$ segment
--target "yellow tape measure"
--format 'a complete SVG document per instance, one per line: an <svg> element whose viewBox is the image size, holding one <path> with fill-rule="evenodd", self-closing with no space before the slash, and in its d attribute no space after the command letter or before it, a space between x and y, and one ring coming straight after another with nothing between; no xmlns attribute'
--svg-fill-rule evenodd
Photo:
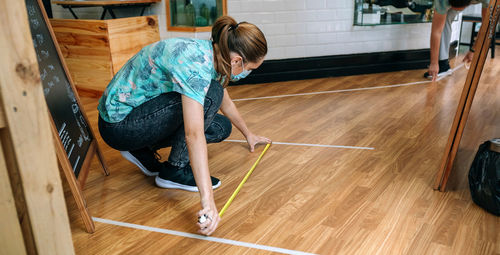
<svg viewBox="0 0 500 255"><path fill-rule="evenodd" d="M259 162L270 146L272 144L267 144L265 148L262 152L259 157L248 172L239 185L233 193L222 209L219 213L219 216L222 217L225 212L240 190L253 171L256 167Z"/></svg>

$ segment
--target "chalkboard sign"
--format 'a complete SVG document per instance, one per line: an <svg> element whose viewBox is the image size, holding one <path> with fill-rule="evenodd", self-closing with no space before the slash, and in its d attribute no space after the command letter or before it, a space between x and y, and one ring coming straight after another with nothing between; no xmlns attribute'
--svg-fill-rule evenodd
<svg viewBox="0 0 500 255"><path fill-rule="evenodd" d="M25 0L30 28L34 46L39 66L40 76L43 86L44 93L49 110L63 146L76 177L77 178L91 143L94 138L87 122L83 115L69 79L62 62L52 36L47 23L37 0Z"/></svg>

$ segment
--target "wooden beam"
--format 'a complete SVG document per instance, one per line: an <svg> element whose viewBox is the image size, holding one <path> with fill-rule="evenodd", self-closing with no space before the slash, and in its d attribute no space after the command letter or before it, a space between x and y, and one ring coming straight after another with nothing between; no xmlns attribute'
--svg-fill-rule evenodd
<svg viewBox="0 0 500 255"><path fill-rule="evenodd" d="M0 53L2 57L0 61L0 107L4 113L6 126L1 133L1 141L13 194L27 252L35 254L74 254L73 246L60 175L59 175L47 108L40 81L39 72L30 31L28 24L27 11L24 1L0 1L0 8L9 11L0 16Z"/></svg>
<svg viewBox="0 0 500 255"><path fill-rule="evenodd" d="M2 148L0 147L0 211L2 212L0 222L0 246L5 254L26 254L26 250L23 239L21 228L18 219L14 195L13 195L4 155Z"/></svg>

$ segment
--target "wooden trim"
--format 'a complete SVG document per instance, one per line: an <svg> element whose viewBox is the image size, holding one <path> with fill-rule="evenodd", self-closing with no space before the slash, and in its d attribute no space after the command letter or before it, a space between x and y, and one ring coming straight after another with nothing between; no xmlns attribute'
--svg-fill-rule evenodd
<svg viewBox="0 0 500 255"><path fill-rule="evenodd" d="M0 15L0 49L2 57L0 61L0 107L5 114L6 126L1 132L1 140L3 153L8 171L13 195L15 200L19 224L23 233L23 241L28 254L74 254L72 239L60 176L57 167L55 152L46 103L43 93L36 57L28 23L27 9L24 1L1 1L0 9L9 10L10 15ZM13 233L11 242L19 242L17 235Z"/></svg>
<svg viewBox="0 0 500 255"><path fill-rule="evenodd" d="M211 32L212 28L211 26L206 26L204 27L197 27L195 28L195 32Z"/></svg>
<svg viewBox="0 0 500 255"><path fill-rule="evenodd" d="M166 13L165 17L166 15L167 25L167 31L172 31L170 30L172 26L171 21L170 3L170 0L165 0L166 9Z"/></svg>
<svg viewBox="0 0 500 255"><path fill-rule="evenodd" d="M227 0L222 0L223 10L223 15L227 15Z"/></svg>
<svg viewBox="0 0 500 255"><path fill-rule="evenodd" d="M451 129L442 159L441 165L438 171L434 185L434 189L438 189L441 191L445 191L447 182L453 167L454 162L467 120L484 65L486 60L491 41L491 37L487 35L497 25L500 13L500 0L492 0L490 3L487 14L490 19L488 23L481 26L476 45L480 47L476 52L467 76Z"/></svg>
<svg viewBox="0 0 500 255"><path fill-rule="evenodd" d="M184 27L176 26L172 26L168 28L168 31L181 32L196 32L195 27Z"/></svg>
<svg viewBox="0 0 500 255"><path fill-rule="evenodd" d="M210 32L212 28L211 26L199 27L187 27L179 26L176 26L169 28L169 31L178 32Z"/></svg>

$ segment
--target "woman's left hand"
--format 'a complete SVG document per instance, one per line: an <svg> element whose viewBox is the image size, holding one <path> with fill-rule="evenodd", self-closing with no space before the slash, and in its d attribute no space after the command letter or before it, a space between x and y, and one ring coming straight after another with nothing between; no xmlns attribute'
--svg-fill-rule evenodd
<svg viewBox="0 0 500 255"><path fill-rule="evenodd" d="M468 51L463 60L463 62L468 63L472 62L474 56L474 52L470 51Z"/></svg>
<svg viewBox="0 0 500 255"><path fill-rule="evenodd" d="M246 137L250 152L253 152L256 145L259 144L267 144L272 142L271 140L265 137L254 135L256 134L251 133Z"/></svg>

